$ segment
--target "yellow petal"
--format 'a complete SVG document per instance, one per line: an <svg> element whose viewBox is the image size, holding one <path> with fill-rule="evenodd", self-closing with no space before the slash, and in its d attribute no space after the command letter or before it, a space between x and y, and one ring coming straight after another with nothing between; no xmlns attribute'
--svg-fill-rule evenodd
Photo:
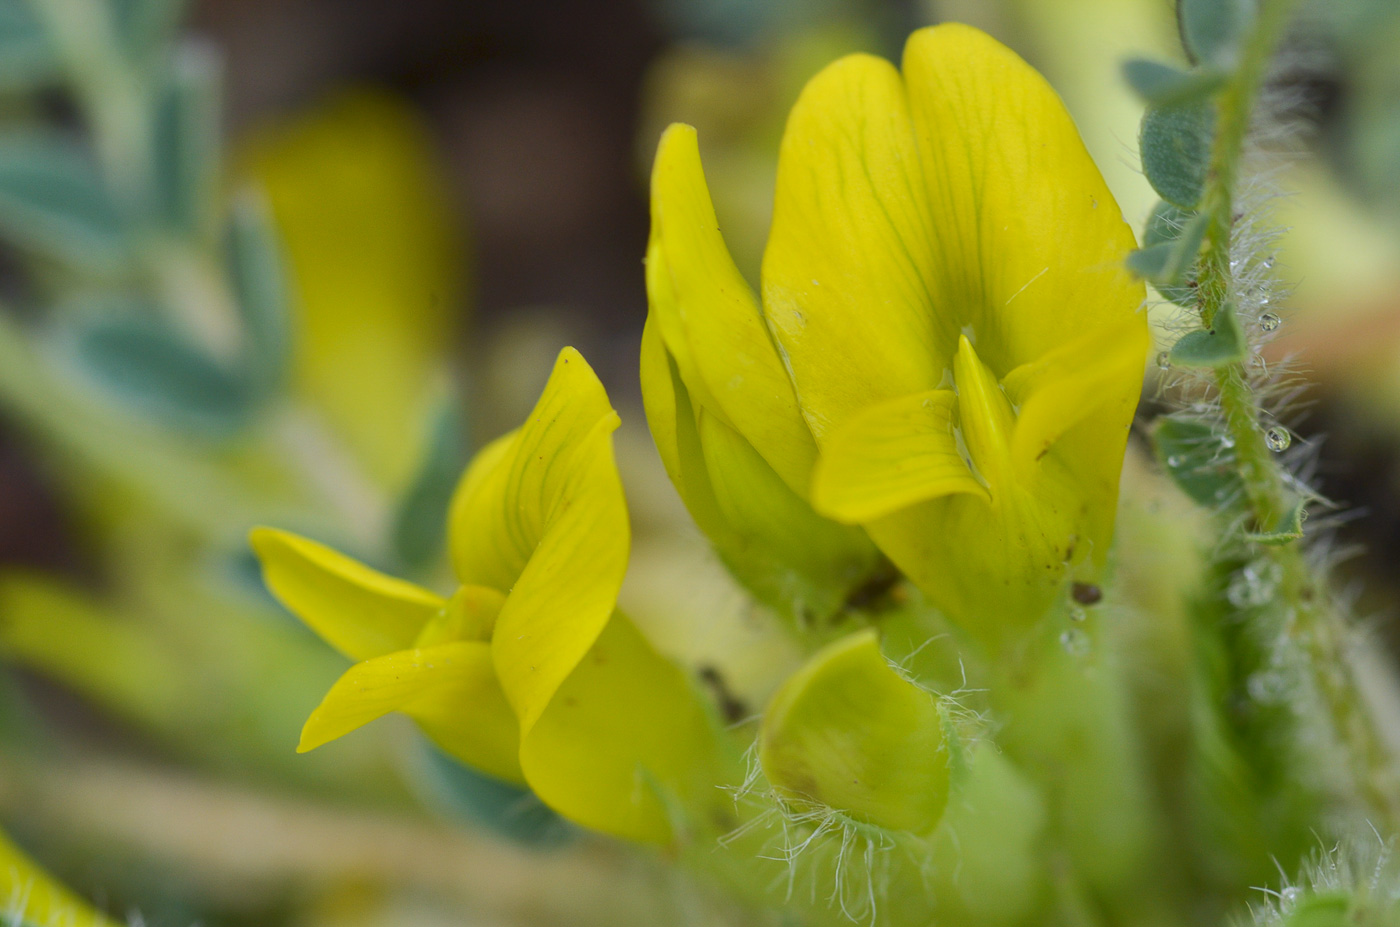
<svg viewBox="0 0 1400 927"><path fill-rule="evenodd" d="M984 361L999 377L1096 327L1134 317L1145 295L1142 283L1134 281L1122 265L1135 240L1063 104L1044 78L1009 49L972 27L950 24L917 31L906 44L902 67L932 214L936 217L934 305L958 327L969 326L976 334L976 348ZM1147 319L1136 315L1144 333Z"/></svg>
<svg viewBox="0 0 1400 927"><path fill-rule="evenodd" d="M501 510L501 500L506 496L520 430L516 429L490 442L472 458L455 491L449 510L449 550L455 573L461 583L509 591L530 553L502 530L505 515Z"/></svg>
<svg viewBox="0 0 1400 927"><path fill-rule="evenodd" d="M880 58L855 54L833 63L809 82L790 115L781 146L772 229L763 262L763 309L790 368L801 407L819 443L830 428L871 403L938 387L960 324L946 304L933 311L935 213L931 211L903 83L894 67Z"/></svg>
<svg viewBox="0 0 1400 927"><path fill-rule="evenodd" d="M708 801L718 793L714 758L721 746L699 698L682 672L660 656L625 616L616 613L522 742L520 758L527 779L539 798L562 815L593 830L648 843L667 843L672 837L671 807Z"/></svg>
<svg viewBox="0 0 1400 927"><path fill-rule="evenodd" d="M5 914L4 922L19 927L117 927L116 923L93 909L88 903L56 881L6 837L0 833L0 898Z"/></svg>
<svg viewBox="0 0 1400 927"><path fill-rule="evenodd" d="M599 634L613 609L626 567L630 533L624 497L613 457L611 436L619 420L595 374L576 350L563 349L542 395L524 426L514 435L487 448L467 472L453 502L450 531L454 563L462 583L488 586L509 593L498 617L493 638L493 656L502 687L526 732Z"/></svg>
<svg viewBox="0 0 1400 927"><path fill-rule="evenodd" d="M284 531L258 527L250 533L250 543L262 564L265 584L279 600L330 645L352 659L364 660L410 646L422 629L447 604L442 597L411 583L382 574L321 544Z"/></svg>
<svg viewBox="0 0 1400 927"><path fill-rule="evenodd" d="M1042 616L1070 565L1082 560L1090 545L1078 532L1084 530L1084 501L1077 483L1053 454L1038 469L1034 483L1026 485L1014 480L1004 487L992 486L990 501L967 493L929 500L865 524L866 530L884 552L943 611L990 646L1000 646Z"/></svg>
<svg viewBox="0 0 1400 927"><path fill-rule="evenodd" d="M1011 443L1016 422L1015 413L997 378L982 361L966 336L960 336L959 347L954 359L954 377L957 389L958 424L973 465L990 486L993 495L1005 495L1009 487L1017 478L1011 460Z"/></svg>
<svg viewBox="0 0 1400 927"><path fill-rule="evenodd" d="M415 647L421 648L454 641L489 641L505 599L503 594L486 586L460 586L441 611L422 628L414 643Z"/></svg>
<svg viewBox="0 0 1400 927"><path fill-rule="evenodd" d="M297 752L307 752L393 711L402 711L415 719L429 736L450 753L471 766L508 781L523 783L519 766L517 726L494 675L488 643L461 641L424 648L397 651L354 665L333 686L305 723Z"/></svg>
<svg viewBox="0 0 1400 927"><path fill-rule="evenodd" d="M786 485L743 436L706 410L694 410L688 391L675 370L654 325L649 321L643 335L643 386L649 422L667 470L698 527L706 534L723 562L753 594L791 618L832 615L879 564L879 555L863 531L824 519Z"/></svg>
<svg viewBox="0 0 1400 927"><path fill-rule="evenodd" d="M835 808L863 821L896 830L927 834L938 822L948 801L949 771L940 715L933 697L898 674L882 656L875 631L868 629L828 645L782 685L765 711L759 742L759 759L767 779L785 798Z"/></svg>
<svg viewBox="0 0 1400 927"><path fill-rule="evenodd" d="M1092 329L1036 360L1012 370L1003 381L1008 395L1019 408L1012 448L1022 467L1040 460L1066 432L1094 414L1114 423L1130 421L1136 406L1145 359L1150 343L1149 334L1138 318L1130 317ZM1122 458L1121 449L1114 456Z"/></svg>
<svg viewBox="0 0 1400 927"><path fill-rule="evenodd" d="M471 463L454 496L450 514L449 537L454 567L461 583L486 586L507 592L515 585L539 543L562 488L569 482L572 458L585 437L606 418L616 428L616 416L600 383L583 357L573 348L562 349L544 391L522 428L490 443Z"/></svg>
<svg viewBox="0 0 1400 927"><path fill-rule="evenodd" d="M870 403L939 387L962 332L971 332L982 359L998 378L1096 327L1132 317L1143 300L1144 290L1121 266L1134 240L1063 106L1040 75L1000 44L969 26L947 25L915 32L906 46L903 79L884 61L857 55L834 63L810 82L790 117L781 151L773 228L764 262L763 307L790 367L802 407L820 444L831 427Z"/></svg>
<svg viewBox="0 0 1400 927"><path fill-rule="evenodd" d="M968 493L988 500L988 492L973 474L959 449L952 416L957 397L951 390L933 390L883 402L861 411L831 433L813 476L813 505L831 517L851 523L863 523L926 500L956 493Z"/></svg>
<svg viewBox="0 0 1400 927"><path fill-rule="evenodd" d="M646 263L650 316L673 359L693 402L743 436L794 491L805 497L816 448L797 404L793 389L764 321L755 296L733 262L721 235L701 165L695 129L675 123L662 136L653 170L651 188L651 230Z"/></svg>

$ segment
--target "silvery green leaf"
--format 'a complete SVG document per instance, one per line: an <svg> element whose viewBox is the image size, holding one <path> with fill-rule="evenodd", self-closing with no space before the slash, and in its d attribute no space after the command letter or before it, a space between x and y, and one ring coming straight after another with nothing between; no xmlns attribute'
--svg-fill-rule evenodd
<svg viewBox="0 0 1400 927"><path fill-rule="evenodd" d="M58 261L97 272L110 273L119 270L128 254L120 214L95 166L79 146L61 137L35 134L17 134L0 137L0 233L22 248Z"/></svg>
<svg viewBox="0 0 1400 927"><path fill-rule="evenodd" d="M1303 538L1304 524L1307 518L1306 500L1300 500L1280 516L1277 522L1266 531L1246 533L1246 538L1251 541L1269 546L1281 546Z"/></svg>
<svg viewBox="0 0 1400 927"><path fill-rule="evenodd" d="M1189 332L1181 337L1171 349L1170 358L1172 364L1184 367L1219 367L1243 361L1248 343L1236 317L1233 304L1227 302L1215 315L1211 329L1205 329Z"/></svg>
<svg viewBox="0 0 1400 927"><path fill-rule="evenodd" d="M186 0L105 0L110 9L111 21L119 40L132 60L142 63L172 40L186 9Z"/></svg>
<svg viewBox="0 0 1400 927"><path fill-rule="evenodd" d="M166 224L181 233L203 237L211 231L218 188L220 138L218 101L220 86L219 60L212 50L198 42L185 42L172 55L158 92L154 123L153 156L153 179L159 214Z"/></svg>
<svg viewBox="0 0 1400 927"><path fill-rule="evenodd" d="M21 90L52 82L58 75L58 60L54 47L41 23L33 13L28 0L0 0L0 89Z"/></svg>
<svg viewBox="0 0 1400 927"><path fill-rule="evenodd" d="M1151 106L1143 116L1140 134L1140 150L1143 168L1150 183L1162 198L1180 207L1193 209L1200 200L1208 171L1214 131L1215 112L1212 103L1199 102Z"/></svg>
<svg viewBox="0 0 1400 927"><path fill-rule="evenodd" d="M289 291L282 249L266 205L256 192L247 189L234 198L225 230L227 267L245 338L245 363L251 387L262 392L275 388L284 378L290 354Z"/></svg>
<svg viewBox="0 0 1400 927"><path fill-rule="evenodd" d="M1177 11L1179 27L1184 48L1194 61L1232 67L1238 60L1240 46L1252 23L1256 13L1256 0L1178 0Z"/></svg>
<svg viewBox="0 0 1400 927"><path fill-rule="evenodd" d="M1227 76L1219 71L1205 67L1188 70L1183 70L1164 63L1143 59L1132 59L1123 64L1124 77L1144 101L1152 105L1162 105L1187 102L1206 97L1222 86Z"/></svg>
<svg viewBox="0 0 1400 927"><path fill-rule="evenodd" d="M251 407L251 393L243 378L175 333L155 315L129 312L107 312L80 324L74 336L77 358L93 381L116 398L139 411L179 429L210 435L226 435L245 423Z"/></svg>
<svg viewBox="0 0 1400 927"><path fill-rule="evenodd" d="M1178 418L1161 418L1153 430L1152 436L1157 459L1163 470L1185 494L1201 505L1213 507L1238 497L1243 491L1243 485L1234 464L1233 450L1209 424L1194 419Z"/></svg>
<svg viewBox="0 0 1400 927"><path fill-rule="evenodd" d="M1162 201L1154 209L1143 236L1143 248L1130 254L1127 260L1127 267L1137 275L1152 282L1163 296L1180 305L1189 306L1194 305L1194 290L1181 282L1193 267L1208 224L1208 217L1192 213Z"/></svg>

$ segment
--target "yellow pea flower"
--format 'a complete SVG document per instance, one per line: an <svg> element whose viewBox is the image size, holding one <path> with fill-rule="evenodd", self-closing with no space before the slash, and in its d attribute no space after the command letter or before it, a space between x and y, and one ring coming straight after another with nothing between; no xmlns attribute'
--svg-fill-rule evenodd
<svg viewBox="0 0 1400 927"><path fill-rule="evenodd" d="M1090 582L1103 565L1112 534L1119 473L1149 342L1142 287L1121 268L1134 239L1059 99L1040 75L1009 50L970 26L945 25L915 32L906 45L902 73L884 59L859 54L840 59L810 81L790 115L780 153L774 219L763 263L761 312L767 329L748 335L731 326L731 343L696 345L694 353L775 346L818 455L811 472L810 499L815 510L844 523L863 526L880 549L954 619L992 644L1041 615L1067 574ZM683 286L733 297L740 284L707 241L669 254L672 264L690 269ZM767 437L790 453L808 454L807 438L773 432ZM701 361L680 358L668 337L678 371Z"/></svg>
<svg viewBox="0 0 1400 927"><path fill-rule="evenodd" d="M675 124L663 134L652 176L652 227L646 262L649 313L642 340L641 383L649 425L666 469L691 514L731 570L762 599L804 617L828 617L880 567L881 558L864 531L818 516L806 499L818 451L755 296L733 262L719 232L701 166L695 130Z"/></svg>
<svg viewBox="0 0 1400 927"><path fill-rule="evenodd" d="M561 815L595 830L645 842L665 843L673 837L672 809L713 789L714 738L710 717L682 671L662 658L615 605L627 563L630 531L610 438L619 421L594 373L577 351L565 348L534 411L522 427L485 447L462 477L450 513L450 549L460 588L449 598L370 569L317 543L275 529L256 529L251 537L270 589L327 642L358 662L336 683L304 725L299 751L310 750L391 711L403 711L446 751L479 770L529 788Z"/></svg>

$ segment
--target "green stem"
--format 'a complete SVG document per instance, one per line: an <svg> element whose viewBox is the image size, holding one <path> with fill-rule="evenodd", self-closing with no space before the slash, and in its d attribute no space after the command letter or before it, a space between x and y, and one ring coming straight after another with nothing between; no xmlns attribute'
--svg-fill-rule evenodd
<svg viewBox="0 0 1400 927"><path fill-rule="evenodd" d="M1400 824L1400 798L1395 793L1393 763L1367 715L1347 651L1344 619L1328 605L1297 544L1265 548L1260 552L1277 564L1281 577L1278 599L1296 617L1282 628L1292 646L1306 655L1312 684L1351 763L1356 791L1371 813ZM1216 130L1202 209L1209 221L1198 268L1197 287L1202 325L1210 327L1231 296L1230 246L1235 217L1233 193L1239 179L1253 108L1265 81L1272 56L1282 38L1297 0L1266 0L1260 7L1256 28L1244 48L1237 74L1218 96ZM1238 471L1243 483L1248 519L1259 530L1269 530L1290 507L1285 476L1259 425L1266 415L1241 361L1217 370L1216 381L1226 431L1233 441Z"/></svg>

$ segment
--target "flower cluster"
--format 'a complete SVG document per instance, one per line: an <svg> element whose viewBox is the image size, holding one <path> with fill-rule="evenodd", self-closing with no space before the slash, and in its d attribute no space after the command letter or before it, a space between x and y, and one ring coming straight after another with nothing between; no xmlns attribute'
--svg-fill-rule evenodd
<svg viewBox="0 0 1400 927"><path fill-rule="evenodd" d="M650 304L640 370L648 421L669 476L718 555L757 598L792 619L795 635L841 612L871 582L909 580L989 655L1037 626L1068 581L1096 582L1112 537L1118 478L1148 346L1142 287L1121 268L1134 240L1059 100L1035 71L980 31L949 25L913 35L901 71L864 54L841 59L812 79L792 112L781 148L774 223L757 294L729 258L705 183L694 129L676 124L663 135L652 179L652 230L645 270ZM308 750L396 709L410 716L442 747L472 767L528 788L566 817L602 832L660 844L677 838L677 815L693 814L725 780L727 742L683 672L659 656L615 605L628 558L629 525L609 437L619 420L583 357L566 348L526 425L483 448L462 479L450 512L450 553L460 587L449 598L373 571L314 542L266 528L252 536L271 589L326 640L356 661L307 721L301 747ZM779 802L828 809L862 826L923 836L938 828L950 793L949 724L939 698L888 663L873 627L828 642L773 695L757 732L757 761Z"/></svg>

